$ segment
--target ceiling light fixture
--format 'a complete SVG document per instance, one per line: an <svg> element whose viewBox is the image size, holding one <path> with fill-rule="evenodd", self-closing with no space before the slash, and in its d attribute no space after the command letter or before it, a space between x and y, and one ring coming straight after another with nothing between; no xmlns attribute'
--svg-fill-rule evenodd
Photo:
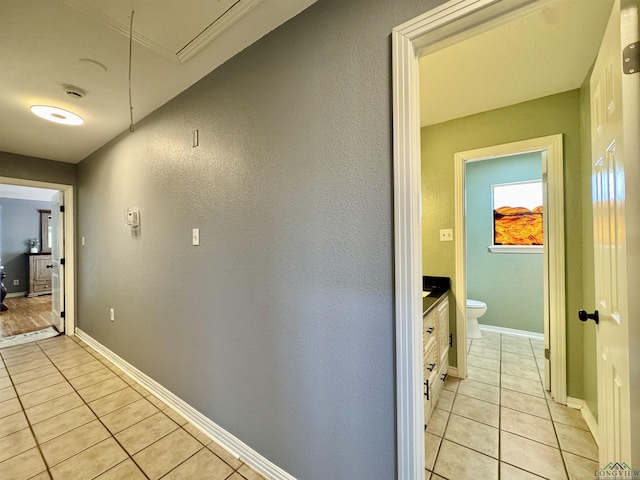
<svg viewBox="0 0 640 480"><path fill-rule="evenodd" d="M36 115L44 119L57 123L68 125L80 125L84 123L84 121L80 116L57 107L39 105L31 106L31 111Z"/></svg>

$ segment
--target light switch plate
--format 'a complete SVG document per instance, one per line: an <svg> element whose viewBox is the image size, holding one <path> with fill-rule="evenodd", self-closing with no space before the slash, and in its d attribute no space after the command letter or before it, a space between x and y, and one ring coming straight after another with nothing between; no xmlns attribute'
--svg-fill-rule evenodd
<svg viewBox="0 0 640 480"><path fill-rule="evenodd" d="M200 244L199 235L199 228L194 228L192 231L192 245L197 246Z"/></svg>
<svg viewBox="0 0 640 480"><path fill-rule="evenodd" d="M440 241L453 241L453 230L451 229L440 229L439 233L440 235Z"/></svg>

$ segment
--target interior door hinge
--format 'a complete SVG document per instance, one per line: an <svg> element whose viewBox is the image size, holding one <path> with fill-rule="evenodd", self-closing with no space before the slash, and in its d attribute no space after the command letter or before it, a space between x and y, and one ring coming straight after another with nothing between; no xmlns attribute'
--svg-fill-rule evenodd
<svg viewBox="0 0 640 480"><path fill-rule="evenodd" d="M545 359L550 360L550 349L546 348L545 347L544 353Z"/></svg>
<svg viewBox="0 0 640 480"><path fill-rule="evenodd" d="M63 265L65 265L65 259L63 258L60 259L60 264Z"/></svg>
<svg viewBox="0 0 640 480"><path fill-rule="evenodd" d="M450 333L449 338L449 345L452 349L453 345L453 333Z"/></svg>
<svg viewBox="0 0 640 480"><path fill-rule="evenodd" d="M624 48L622 53L623 57L623 74L632 74L640 72L640 42L636 42L630 44Z"/></svg>
<svg viewBox="0 0 640 480"><path fill-rule="evenodd" d="M64 205L60 205L60 212L63 213L64 213L65 209L64 210Z"/></svg>
<svg viewBox="0 0 640 480"><path fill-rule="evenodd" d="M65 318L65 311L62 311L60 314L61 318Z"/></svg>

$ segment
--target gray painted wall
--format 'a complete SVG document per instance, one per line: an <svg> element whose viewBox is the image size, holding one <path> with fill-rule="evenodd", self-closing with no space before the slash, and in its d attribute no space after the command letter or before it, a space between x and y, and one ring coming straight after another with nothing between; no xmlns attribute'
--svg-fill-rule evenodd
<svg viewBox="0 0 640 480"><path fill-rule="evenodd" d="M23 292L27 290L28 275L27 258L24 254L29 251L26 241L30 238L40 238L40 215L39 210L47 210L52 208L49 202L0 198L1 214L0 220L1 228L1 243L2 247L0 254L7 276L4 283L8 293L17 292ZM19 280L19 286L13 286L13 280Z"/></svg>
<svg viewBox="0 0 640 480"><path fill-rule="evenodd" d="M432 8L443 0L320 1L230 61L124 134L78 165L78 235L85 237L85 246L78 247L78 326L295 477L302 479L390 479L395 477L395 403L390 35L391 28ZM134 237L123 224L123 209L136 206L141 208L141 234ZM201 246L191 246L191 229L200 228ZM200 130L200 148L191 148L192 130ZM116 322L109 322L109 307L115 308Z"/></svg>
<svg viewBox="0 0 640 480"><path fill-rule="evenodd" d="M541 153L532 153L467 163L465 185L467 198L466 207L467 237L467 297L482 301L487 304L487 312L479 319L478 323L540 333L544 332L543 252L537 254L515 253L492 253L487 248L492 244L493 222L492 185L541 179Z"/></svg>
<svg viewBox="0 0 640 480"><path fill-rule="evenodd" d="M55 183L67 185L76 185L76 165L72 164L19 155L0 151L0 177L6 177Z"/></svg>

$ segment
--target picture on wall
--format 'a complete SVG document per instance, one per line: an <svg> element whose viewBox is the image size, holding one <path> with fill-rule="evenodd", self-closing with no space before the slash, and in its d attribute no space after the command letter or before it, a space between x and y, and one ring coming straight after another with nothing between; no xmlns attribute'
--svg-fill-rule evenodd
<svg viewBox="0 0 640 480"><path fill-rule="evenodd" d="M513 184L493 186L494 212L493 210L494 236L493 241L494 245L540 246L544 244L543 227L542 182L525 182ZM515 207L511 205L527 205Z"/></svg>

